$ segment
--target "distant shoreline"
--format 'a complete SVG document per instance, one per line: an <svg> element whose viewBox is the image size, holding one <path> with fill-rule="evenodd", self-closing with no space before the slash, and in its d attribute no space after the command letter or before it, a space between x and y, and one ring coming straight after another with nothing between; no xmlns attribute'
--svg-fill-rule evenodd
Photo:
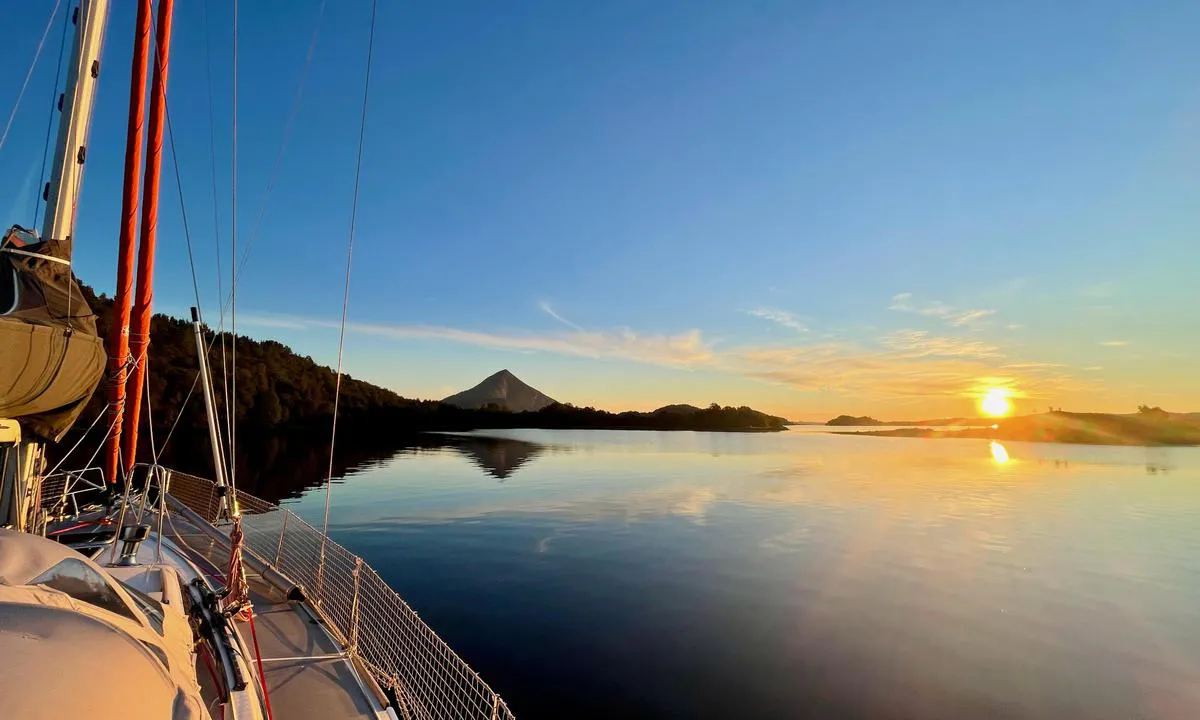
<svg viewBox="0 0 1200 720"><path fill-rule="evenodd" d="M1050 413L997 420L994 426L949 430L913 427L892 429L838 432L831 429L830 434L867 436L942 439L984 439L1001 441L1096 445L1160 447L1165 446L1200 446L1200 416L1164 413L1122 415L1098 413L1073 413L1057 411Z"/></svg>
<svg viewBox="0 0 1200 720"><path fill-rule="evenodd" d="M532 425L525 425L476 427L463 430L445 430L437 429L425 430L420 432L456 434L461 433L483 433L501 430L583 430L616 431L666 432L747 433L774 433L788 430L787 426L773 427L719 427L713 428L625 426L616 425L610 426L557 426L551 427Z"/></svg>

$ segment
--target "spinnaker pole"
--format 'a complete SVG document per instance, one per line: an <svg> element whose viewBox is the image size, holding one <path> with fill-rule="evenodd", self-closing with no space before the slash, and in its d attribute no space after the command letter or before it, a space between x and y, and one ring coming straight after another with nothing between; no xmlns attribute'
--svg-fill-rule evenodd
<svg viewBox="0 0 1200 720"><path fill-rule="evenodd" d="M149 131L146 159L137 273L137 287L129 328L129 351L133 359L124 406L123 457L126 473L132 468L136 458L139 425L146 371L146 363L152 311L154 265L166 102L166 92L172 24L173 0L158 0L155 59L150 98Z"/></svg>
<svg viewBox="0 0 1200 720"><path fill-rule="evenodd" d="M129 355L129 326L133 289L134 247L137 228L147 67L151 29L151 0L138 0L134 38L122 199L122 223L119 237L117 275L112 323L109 336L109 396L108 413L111 429L107 439L104 472L109 483L117 483L122 431L123 410L126 397L127 359Z"/></svg>
<svg viewBox="0 0 1200 720"><path fill-rule="evenodd" d="M214 479L217 486L223 489L226 485L224 451L219 431L220 423L216 409L210 371L208 361L208 354L198 308L192 306L191 313L195 342L198 358L199 376L205 407L214 467ZM220 497L221 504L218 517L226 517L226 500L223 493Z"/></svg>

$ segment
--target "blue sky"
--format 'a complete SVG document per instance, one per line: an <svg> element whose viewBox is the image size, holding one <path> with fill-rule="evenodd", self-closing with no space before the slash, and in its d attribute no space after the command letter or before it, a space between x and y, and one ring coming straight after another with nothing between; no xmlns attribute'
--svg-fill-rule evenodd
<svg viewBox="0 0 1200 720"><path fill-rule="evenodd" d="M798 418L843 412L906 416L970 413L976 394L991 386L1011 387L1021 409L1128 410L1140 402L1200 410L1200 382L1190 366L1200 346L1194 275L1200 263L1200 46L1194 42L1200 6L1179 2L993 3L659 2L381 3L350 308L347 369L414 397L446 396L505 366L557 399L612 408L646 408L672 402L749 404ZM240 245L253 244L239 290L239 331L280 340L324 363L335 362L369 7L368 3L241 3L238 222ZM178 3L169 93L185 199L207 316L217 317L216 230L227 255L230 225L230 8L212 0ZM113 287L132 22L130 3L114 3L77 233L77 272L101 291ZM0 207L7 221L30 224L58 46L56 24L0 156ZM182 315L193 300L173 168L168 164L161 205L156 307ZM5 10L7 21L28 30L9 38L7 70L0 75L0 108L7 116L53 4L47 0ZM290 132L285 132L315 26L315 51ZM210 125L206 61L212 64L215 118ZM215 229L211 160L215 159L218 191Z"/></svg>

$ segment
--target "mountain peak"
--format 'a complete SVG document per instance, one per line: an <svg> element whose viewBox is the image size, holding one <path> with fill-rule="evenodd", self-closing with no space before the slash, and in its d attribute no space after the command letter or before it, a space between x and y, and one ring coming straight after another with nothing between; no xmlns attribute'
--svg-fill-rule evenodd
<svg viewBox="0 0 1200 720"><path fill-rule="evenodd" d="M483 408L489 405L496 405L512 412L533 412L555 403L553 399L525 383L507 369L502 369L486 378L474 387L446 398L442 402L447 404L469 409Z"/></svg>

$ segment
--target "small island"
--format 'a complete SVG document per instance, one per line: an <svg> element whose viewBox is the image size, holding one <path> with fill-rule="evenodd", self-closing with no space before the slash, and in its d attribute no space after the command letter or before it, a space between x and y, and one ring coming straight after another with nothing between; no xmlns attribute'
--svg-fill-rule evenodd
<svg viewBox="0 0 1200 720"><path fill-rule="evenodd" d="M962 427L989 426L995 422L991 419L958 417L954 418L929 419L919 420L893 420L889 421L879 420L869 416L860 416L840 415L822 424L833 427L908 427L912 426L929 427L947 427L951 426Z"/></svg>
<svg viewBox="0 0 1200 720"><path fill-rule="evenodd" d="M824 423L828 426L857 427L866 427L883 425L886 424L874 418L867 416L856 417L847 415L840 415Z"/></svg>

